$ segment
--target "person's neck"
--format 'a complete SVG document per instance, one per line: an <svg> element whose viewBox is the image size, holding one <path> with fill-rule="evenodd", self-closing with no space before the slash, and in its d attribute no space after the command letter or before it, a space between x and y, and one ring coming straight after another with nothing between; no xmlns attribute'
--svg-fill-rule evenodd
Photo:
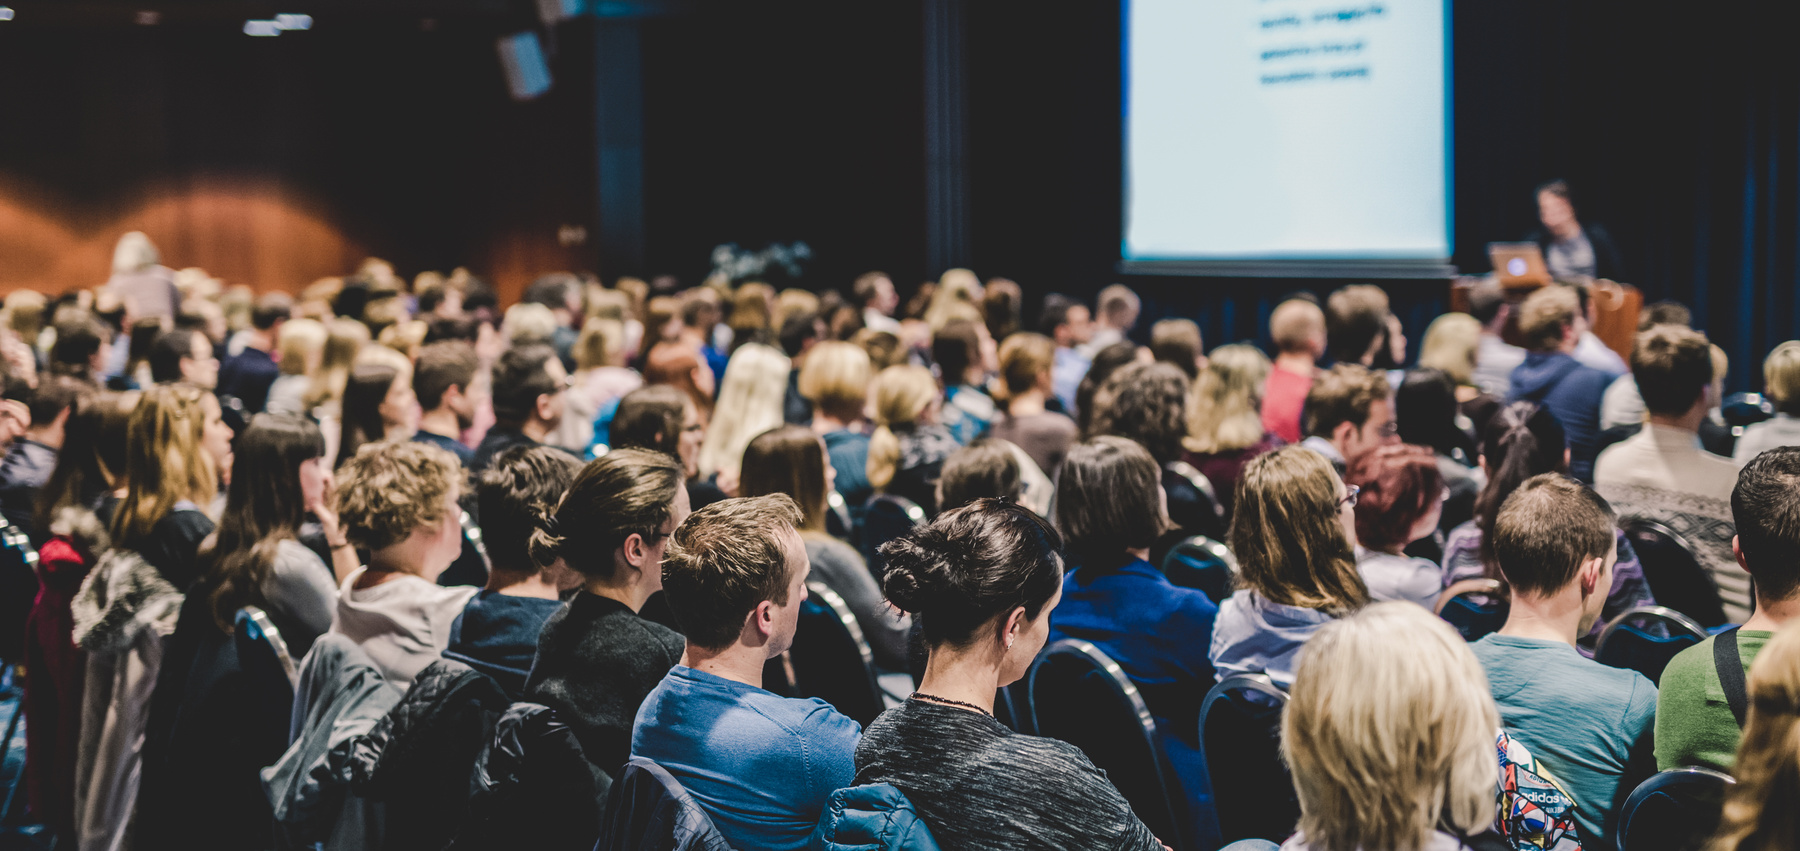
<svg viewBox="0 0 1800 851"><path fill-rule="evenodd" d="M1402 544L1393 544L1373 549L1381 553L1393 556L1404 556L1404 549L1406 545Z"/></svg>
<svg viewBox="0 0 1800 851"><path fill-rule="evenodd" d="M1571 220L1549 229L1557 241L1564 241L1572 239L1581 234L1582 228L1577 220Z"/></svg>
<svg viewBox="0 0 1800 851"><path fill-rule="evenodd" d="M1648 422L1652 425L1665 428L1678 429L1697 434L1700 426L1706 416L1706 410L1697 404L1693 409L1681 415L1673 416L1651 413L1648 417Z"/></svg>
<svg viewBox="0 0 1800 851"><path fill-rule="evenodd" d="M246 349L255 349L267 353L273 353L275 345L272 331L252 329L244 339Z"/></svg>
<svg viewBox="0 0 1800 851"><path fill-rule="evenodd" d="M372 551L368 560L367 569L363 583L364 586L378 584L405 575L416 576L424 579L424 567L402 544Z"/></svg>
<svg viewBox="0 0 1800 851"><path fill-rule="evenodd" d="M680 664L689 668L748 685L759 689L763 687L763 668L768 659L765 648L746 645L740 641L736 641L724 648L715 650L700 647L689 640L683 654Z"/></svg>
<svg viewBox="0 0 1800 851"><path fill-rule="evenodd" d="M1567 589L1552 597L1526 595L1514 591L1506 624L1498 632L1502 635L1560 642L1575 646L1579 636L1583 612L1583 602L1579 593L1572 589Z"/></svg>
<svg viewBox="0 0 1800 851"><path fill-rule="evenodd" d="M960 649L944 645L931 649L925 674L917 690L924 695L975 705L991 715L998 685L1002 656L989 642L977 642L978 647Z"/></svg>
<svg viewBox="0 0 1800 851"><path fill-rule="evenodd" d="M456 413L447 406L440 406L439 408L425 412L420 418L419 431L455 440L460 440L462 428Z"/></svg>
<svg viewBox="0 0 1800 851"><path fill-rule="evenodd" d="M1775 632L1788 623L1800 618L1800 593L1795 596L1779 600L1770 600L1759 595L1756 601L1757 605L1756 610L1742 625L1743 630Z"/></svg>
<svg viewBox="0 0 1800 851"><path fill-rule="evenodd" d="M514 570L496 566L490 572L485 588L489 591L506 596L554 600L560 599L559 591L554 583L546 580L541 572L534 570Z"/></svg>
<svg viewBox="0 0 1800 851"><path fill-rule="evenodd" d="M1033 389L1024 392L1012 398L1008 404L1008 415L1015 417L1031 416L1044 413L1046 409L1046 395L1043 390Z"/></svg>
<svg viewBox="0 0 1800 851"><path fill-rule="evenodd" d="M1274 368L1300 375L1311 376L1316 368L1316 360L1310 352L1284 351L1278 353L1274 363Z"/></svg>
<svg viewBox="0 0 1800 851"><path fill-rule="evenodd" d="M48 426L34 426L29 428L21 435L21 439L31 441L60 451L64 437L64 431L60 426L52 425Z"/></svg>
<svg viewBox="0 0 1800 851"><path fill-rule="evenodd" d="M649 597L655 592L637 582L617 582L614 577L589 577L583 585L584 592L616 601L626 606L634 613L640 612ZM615 575L622 575L627 572L624 568L616 571Z"/></svg>
<svg viewBox="0 0 1800 851"><path fill-rule="evenodd" d="M821 435L840 431L849 430L854 421L843 419L823 411L816 411L811 423L811 427L814 432Z"/></svg>
<svg viewBox="0 0 1800 851"><path fill-rule="evenodd" d="M521 424L519 431L528 438L538 443L546 443L553 429L552 425L534 416Z"/></svg>

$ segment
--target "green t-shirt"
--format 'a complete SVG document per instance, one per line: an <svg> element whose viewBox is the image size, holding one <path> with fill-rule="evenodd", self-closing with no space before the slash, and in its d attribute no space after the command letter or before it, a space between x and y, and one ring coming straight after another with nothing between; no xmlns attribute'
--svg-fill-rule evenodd
<svg viewBox="0 0 1800 851"><path fill-rule="evenodd" d="M1709 638L1699 644L1682 651L1671 660L1661 677L1655 727L1655 754L1659 770L1690 766L1701 766L1725 772L1731 772L1741 732L1726 698L1714 661L1714 638ZM1746 675L1755 657L1775 633L1740 630L1737 635L1738 650Z"/></svg>

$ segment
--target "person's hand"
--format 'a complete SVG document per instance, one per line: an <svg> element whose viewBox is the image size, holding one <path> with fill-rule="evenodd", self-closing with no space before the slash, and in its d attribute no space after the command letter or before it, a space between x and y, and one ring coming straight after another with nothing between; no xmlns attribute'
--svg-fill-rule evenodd
<svg viewBox="0 0 1800 851"><path fill-rule="evenodd" d="M26 404L15 400L0 400L0 445L8 445L26 431L30 423L30 412Z"/></svg>
<svg viewBox="0 0 1800 851"><path fill-rule="evenodd" d="M335 495L335 483L331 472L326 470L323 474L323 485L318 499L304 507L317 517L328 543L334 545L344 541L343 532L340 525L338 515L334 509Z"/></svg>
<svg viewBox="0 0 1800 851"><path fill-rule="evenodd" d="M715 481L716 486L728 496L734 498L738 496L740 481L739 474L726 470L721 470Z"/></svg>

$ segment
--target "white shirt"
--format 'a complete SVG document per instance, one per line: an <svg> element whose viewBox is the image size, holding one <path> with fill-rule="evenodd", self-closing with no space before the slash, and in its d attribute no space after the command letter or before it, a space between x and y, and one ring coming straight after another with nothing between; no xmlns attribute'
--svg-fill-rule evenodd
<svg viewBox="0 0 1800 851"><path fill-rule="evenodd" d="M1358 570L1373 601L1402 601L1416 603L1432 611L1444 586L1443 568L1429 560L1371 550L1358 546L1356 550Z"/></svg>
<svg viewBox="0 0 1800 851"><path fill-rule="evenodd" d="M1479 341L1473 378L1477 386L1483 391L1503 400L1510 396L1511 373L1525 361L1526 352L1523 348L1508 344L1497 335L1483 332Z"/></svg>
<svg viewBox="0 0 1800 851"><path fill-rule="evenodd" d="M1785 446L1800 446L1800 419L1779 412L1773 419L1748 426L1736 443L1733 458L1738 464L1746 464L1765 451Z"/></svg>
<svg viewBox="0 0 1800 851"><path fill-rule="evenodd" d="M1584 331L1572 356L1582 364L1616 376L1628 373L1630 368L1622 357L1603 343L1590 329L1589 331Z"/></svg>
<svg viewBox="0 0 1800 851"><path fill-rule="evenodd" d="M1616 379L1603 394L1599 427L1603 430L1625 425L1643 423L1647 409L1633 375L1625 374Z"/></svg>
<svg viewBox="0 0 1800 851"><path fill-rule="evenodd" d="M901 324L892 317L874 308L865 308L862 313L864 326L872 331L883 331L898 335L901 330Z"/></svg>
<svg viewBox="0 0 1800 851"><path fill-rule="evenodd" d="M1697 433L1675 427L1646 423L1642 432L1603 451L1596 462L1594 476L1596 487L1629 486L1655 488L1685 493L1729 503L1740 468L1733 460L1707 452L1700 446Z"/></svg>
<svg viewBox="0 0 1800 851"><path fill-rule="evenodd" d="M402 575L370 588L355 589L355 584L368 568L360 568L349 575L341 586L331 630L356 642L370 657L388 681L406 689L419 672L438 659L449 643L452 624L479 589L471 586L443 587L414 575Z"/></svg>

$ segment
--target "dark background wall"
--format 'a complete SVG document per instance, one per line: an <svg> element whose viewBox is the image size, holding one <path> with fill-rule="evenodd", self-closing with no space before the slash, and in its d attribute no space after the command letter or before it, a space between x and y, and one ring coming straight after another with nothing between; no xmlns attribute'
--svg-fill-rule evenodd
<svg viewBox="0 0 1800 851"><path fill-rule="evenodd" d="M596 189L597 56L594 20L566 22L556 32L555 87L547 98L524 104L509 101L495 60L493 36L520 24L504 7L446 7L428 15L365 5L317 12L314 31L256 40L240 34L241 19L168 13L157 27L134 26L128 9L64 4L52 25L37 0L15 0L18 19L0 25L0 285L59 289L102 277L112 241L127 227L146 227L174 265L204 264L218 275L259 285L293 287L348 268L365 253L391 258L404 273L468 263L514 293L538 271L555 268L597 268L605 276L665 272L696 282L712 245L805 241L816 251L804 284L843 287L856 272L887 269L904 286L942 271L930 267L925 57L944 30L925 25L928 3L958 14L966 101L967 264L983 275L1018 279L1033 296L1091 292L1122 277L1114 272L1119 241L1119 10L1116 2L821 3L819 0L697 0L640 19L643 177L642 261L603 257L593 236L605 205ZM1669 0L1453 4L1456 263L1467 271L1486 271L1485 243L1516 238L1533 225L1531 186L1566 176L1582 195L1583 216L1606 223L1623 244L1632 282L1650 298L1678 298L1732 355L1734 388L1758 385L1759 359L1775 342L1800 335L1795 236L1800 236L1800 62L1774 25L1780 6L1698 7ZM1326 291L1338 281L1124 277L1147 297L1148 319L1184 314L1200 321L1210 344L1259 337L1275 298L1299 288ZM1414 339L1445 301L1443 282L1395 282L1389 287ZM578 225L587 241L559 240L557 231Z"/></svg>

